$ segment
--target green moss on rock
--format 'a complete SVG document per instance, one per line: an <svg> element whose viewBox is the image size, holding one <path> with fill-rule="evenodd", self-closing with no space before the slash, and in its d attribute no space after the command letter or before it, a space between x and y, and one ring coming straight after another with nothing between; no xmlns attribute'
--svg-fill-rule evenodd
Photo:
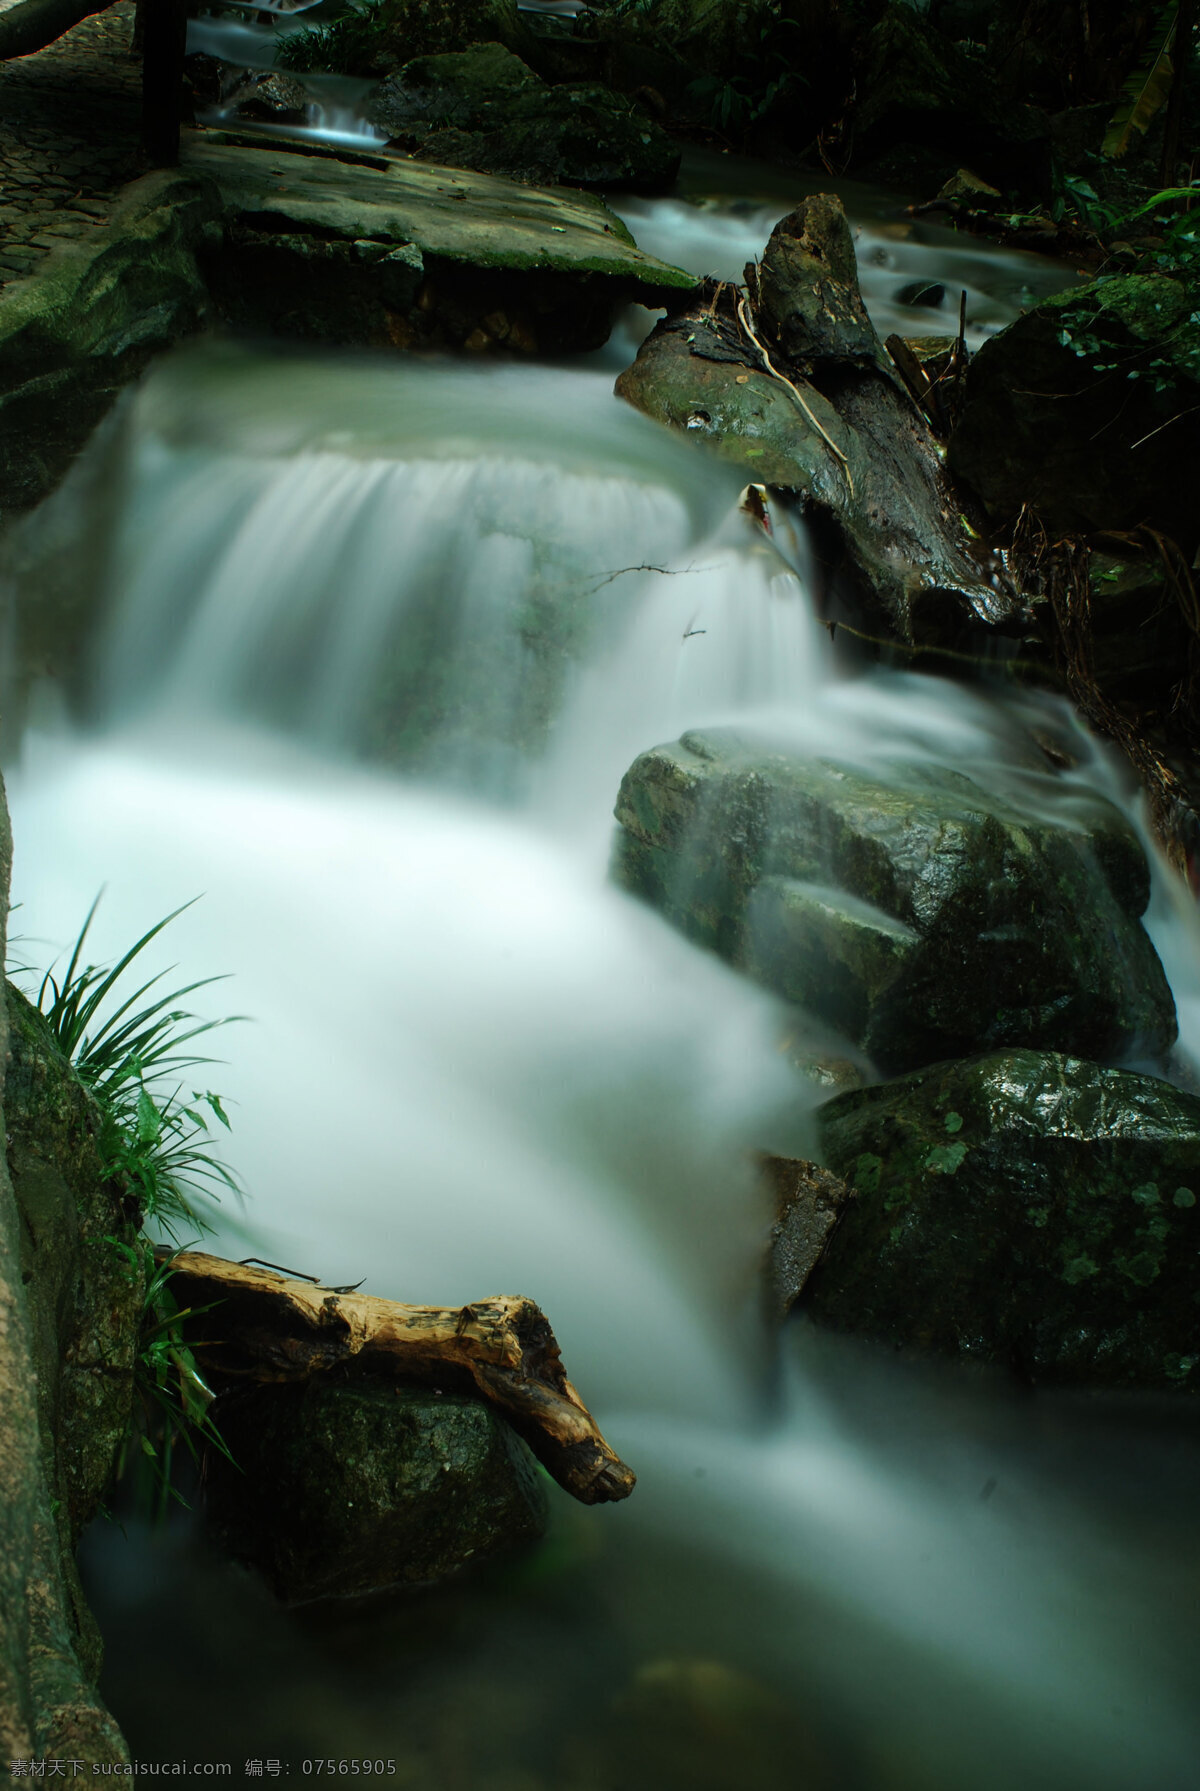
<svg viewBox="0 0 1200 1791"><path fill-rule="evenodd" d="M431 55L414 60L377 90L370 101L369 117L423 159L538 183L658 191L670 186L678 170L680 153L666 133L633 103L594 85L549 85L499 43L482 43L459 53Z"/></svg>
<svg viewBox="0 0 1200 1791"><path fill-rule="evenodd" d="M101 1504L131 1415L142 1289L108 1239L132 1240L135 1229L119 1189L104 1173L99 1147L99 1114L37 1011L12 985L6 985L8 1053L4 1085L7 1163L20 1226L20 1271L25 1290L37 1401L42 1477L50 1498L54 1542L45 1541L44 1552L57 1549L55 1573L64 1601L61 1657L44 1672L47 1702L64 1701L55 1721L58 1734L69 1735L79 1691L74 1655L87 1678L97 1676L103 1648L79 1583L73 1554L82 1530ZM108 1715L82 1702L78 1710L108 1738L97 1759L124 1757Z"/></svg>
<svg viewBox="0 0 1200 1791"><path fill-rule="evenodd" d="M1200 1100L1153 1078L1054 1054L1011 1051L933 1067L829 1102L819 1113L823 1158L856 1192L802 1298L817 1322L892 1344L1015 1366L1030 1379L1118 1386L1200 1389L1195 1266L1200 1245L1200 1220L1193 1205L1174 1200L1200 1163ZM951 1117L960 1122L947 1144Z"/></svg>

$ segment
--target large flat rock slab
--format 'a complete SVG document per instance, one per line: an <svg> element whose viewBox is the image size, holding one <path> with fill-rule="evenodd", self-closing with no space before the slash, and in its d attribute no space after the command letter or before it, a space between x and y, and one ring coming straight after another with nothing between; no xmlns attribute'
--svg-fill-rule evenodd
<svg viewBox="0 0 1200 1791"><path fill-rule="evenodd" d="M606 342L618 309L629 302L668 305L696 284L691 276L639 251L622 222L593 196L559 188L537 188L482 174L399 159L336 156L244 145L214 133L193 135L184 145L183 168L211 182L223 197L224 236L221 249L205 258L204 269L218 311L234 329L372 348L443 349L527 354L589 351Z"/></svg>
<svg viewBox="0 0 1200 1791"><path fill-rule="evenodd" d="M183 165L215 179L232 210L246 216L268 217L299 231L318 229L350 241L368 239L415 245L426 255L479 268L603 276L637 287L644 303L659 304L667 296L696 287L696 278L639 250L624 224L596 197L568 189L531 187L491 175L399 160L349 162L292 152L249 148L197 135L185 144Z"/></svg>

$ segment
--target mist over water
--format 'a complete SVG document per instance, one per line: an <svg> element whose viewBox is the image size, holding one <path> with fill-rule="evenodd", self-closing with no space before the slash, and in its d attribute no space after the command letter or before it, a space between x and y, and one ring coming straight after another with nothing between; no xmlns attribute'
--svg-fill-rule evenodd
<svg viewBox="0 0 1200 1791"><path fill-rule="evenodd" d="M1121 1417L948 1374L923 1377L795 1328L774 1367L758 1325L757 1286L768 1216L752 1153L810 1150L816 1091L788 1066L784 1009L604 882L613 799L631 758L690 727L736 725L883 773L894 763L950 764L1034 811L1061 817L1095 793L1131 806L1125 776L1056 702L1008 700L907 674L839 675L810 603L803 533L779 515L774 546L737 514L738 478L610 399L611 373L264 356L196 350L162 363L14 549L24 608L68 590L103 617L78 680L85 723L33 726L12 771L17 957L39 965L72 940L98 886L108 885L90 945L113 957L163 914L203 890L161 944L187 979L229 969L209 1007L254 1016L220 1035L213 1083L232 1100L235 1160L253 1199L221 1220L216 1244L402 1300L458 1303L492 1292L527 1292L547 1310L579 1390L642 1479L628 1508L587 1515L601 1563L544 1658L582 1648L600 1600L620 1659L733 1660L828 1725L847 1750L846 1788L1185 1788L1193 1768L1187 1580L1197 1559L1176 1487L1191 1456L1155 1440L1157 1521L1134 1520L1145 1487ZM1197 925L1158 878L1150 919L1193 1051L1200 1043ZM302 1681L313 1645L252 1616ZM1065 741L1074 769L1051 774L1033 729ZM388 724L398 706L420 726L401 739Z"/></svg>

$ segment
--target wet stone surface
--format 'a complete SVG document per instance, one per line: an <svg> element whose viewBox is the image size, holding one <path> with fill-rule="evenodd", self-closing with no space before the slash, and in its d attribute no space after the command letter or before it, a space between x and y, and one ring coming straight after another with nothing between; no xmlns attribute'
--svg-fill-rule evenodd
<svg viewBox="0 0 1200 1791"><path fill-rule="evenodd" d="M119 188L146 170L140 143L140 58L130 52L134 12L133 0L123 0L103 13L90 17L38 54L0 64L0 285L31 272L52 249L107 222Z"/></svg>

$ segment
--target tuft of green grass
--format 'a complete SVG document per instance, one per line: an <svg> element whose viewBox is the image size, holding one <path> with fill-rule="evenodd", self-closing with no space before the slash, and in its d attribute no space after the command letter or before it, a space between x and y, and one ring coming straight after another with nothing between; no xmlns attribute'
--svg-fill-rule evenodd
<svg viewBox="0 0 1200 1791"><path fill-rule="evenodd" d="M213 1397L182 1334L184 1322L210 1308L181 1309L170 1290L172 1263L185 1230L202 1233L213 1228L205 1209L226 1191L242 1196L237 1176L214 1154L212 1125L231 1126L219 1094L192 1089L188 1098L178 1077L214 1061L191 1048L198 1038L246 1016L202 1019L179 1003L222 977L209 977L157 994L166 970L125 993L124 984L144 949L192 903L184 904L145 932L113 966L94 965L83 958L99 895L88 912L60 981L50 969L42 976L36 1002L58 1045L96 1101L101 1121L99 1143L105 1173L115 1178L137 1206L140 1226L151 1225L170 1237L177 1250L164 1259L142 1229L131 1243L112 1236L107 1241L144 1289L134 1374L135 1404L117 1464L117 1479L132 1474L136 1494L160 1520L172 1499L187 1504L173 1484L172 1467L180 1443L198 1465L205 1447L214 1447L233 1460L209 1412Z"/></svg>
<svg viewBox="0 0 1200 1791"><path fill-rule="evenodd" d="M117 1462L116 1475L119 1480L130 1474L148 1490L152 1517L161 1522L172 1499L187 1508L187 1501L174 1485L172 1471L176 1447L181 1443L199 1468L205 1447L214 1447L232 1463L233 1458L209 1412L215 1396L203 1378L183 1332L184 1321L205 1314L212 1306L180 1309L169 1286L173 1272L173 1255L161 1260L143 1234L131 1245L113 1236L106 1239L126 1264L130 1278L143 1277L142 1317L134 1373L135 1407Z"/></svg>
<svg viewBox="0 0 1200 1791"><path fill-rule="evenodd" d="M154 996L167 971L148 979L123 998L118 986L147 946L192 903L184 904L146 931L113 967L83 962L84 947L99 903L99 895L89 910L60 983L50 969L42 978L36 1001L62 1051L96 1099L102 1117L101 1146L107 1171L122 1181L144 1217L177 1242L182 1229L212 1230L206 1209L225 1190L241 1196L236 1175L213 1153L213 1122L231 1128L219 1094L195 1089L185 1098L181 1081L169 1087L180 1074L215 1061L188 1048L195 1039L246 1016L202 1019L178 1003L223 978L211 976Z"/></svg>

